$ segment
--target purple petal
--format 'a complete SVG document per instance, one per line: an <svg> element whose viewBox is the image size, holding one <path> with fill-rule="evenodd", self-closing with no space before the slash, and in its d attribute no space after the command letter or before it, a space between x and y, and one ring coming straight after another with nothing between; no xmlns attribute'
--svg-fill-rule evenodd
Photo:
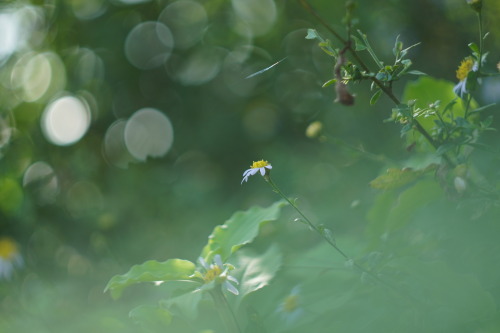
<svg viewBox="0 0 500 333"><path fill-rule="evenodd" d="M239 295L239 292L236 287L235 287L230 283L226 281L225 280L224 284L223 284L227 291L228 291L234 294L235 295Z"/></svg>

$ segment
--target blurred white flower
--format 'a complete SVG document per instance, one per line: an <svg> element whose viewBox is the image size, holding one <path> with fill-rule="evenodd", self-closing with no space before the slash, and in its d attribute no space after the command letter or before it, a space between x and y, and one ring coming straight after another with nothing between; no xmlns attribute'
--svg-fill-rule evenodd
<svg viewBox="0 0 500 333"><path fill-rule="evenodd" d="M298 319L304 312L303 308L300 307L300 286L295 286L291 291L289 295L287 295L279 306L277 310L281 315L286 324L290 325L297 321Z"/></svg>
<svg viewBox="0 0 500 333"><path fill-rule="evenodd" d="M201 276L206 284L214 281L217 283L221 284L223 288L235 295L239 294L238 290L233 284L239 285L238 280L234 277L228 274L230 270L234 270L234 267L228 263L224 264L223 263L220 255L216 254L214 257L213 263L209 265L207 263L201 256L198 261L205 271Z"/></svg>
<svg viewBox="0 0 500 333"><path fill-rule="evenodd" d="M243 181L248 181L248 177L254 175L258 172L263 176L265 176L272 168L271 164L269 164L269 162L262 160L253 163L250 167L250 169L246 170L243 174L243 179L241 183L245 182Z"/></svg>
<svg viewBox="0 0 500 333"><path fill-rule="evenodd" d="M4 279L9 280L11 277L16 267L22 267L23 263L23 260L18 248L17 244L11 239L7 237L2 237L0 240L0 279Z"/></svg>

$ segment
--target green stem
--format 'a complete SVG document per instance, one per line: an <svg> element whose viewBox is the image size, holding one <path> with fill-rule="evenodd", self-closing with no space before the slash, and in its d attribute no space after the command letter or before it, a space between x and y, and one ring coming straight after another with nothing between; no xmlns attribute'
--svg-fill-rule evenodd
<svg viewBox="0 0 500 333"><path fill-rule="evenodd" d="M221 319L225 325L227 333L240 333L242 332L237 321L234 313L228 303L227 300L222 291L221 285L217 285L211 292L211 294L214 300Z"/></svg>

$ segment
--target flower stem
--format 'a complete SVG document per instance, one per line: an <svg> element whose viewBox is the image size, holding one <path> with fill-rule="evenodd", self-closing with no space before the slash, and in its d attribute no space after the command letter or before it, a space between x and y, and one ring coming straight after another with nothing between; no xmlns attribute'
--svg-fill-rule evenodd
<svg viewBox="0 0 500 333"><path fill-rule="evenodd" d="M227 333L240 333L242 332L236 319L236 317L222 291L221 285L217 285L211 292L211 294L214 300L221 319L225 325Z"/></svg>

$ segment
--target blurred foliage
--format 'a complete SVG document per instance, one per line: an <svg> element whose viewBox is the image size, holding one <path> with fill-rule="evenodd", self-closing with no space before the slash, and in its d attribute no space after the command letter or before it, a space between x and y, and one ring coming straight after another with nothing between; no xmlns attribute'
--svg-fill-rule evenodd
<svg viewBox="0 0 500 333"><path fill-rule="evenodd" d="M498 332L500 292L498 201L461 182L472 178L480 186L500 190L498 131L486 131L467 153L471 165L460 162L450 171L440 167L437 154L422 153L429 147L401 137L401 127L386 122L395 106L384 94L375 95L366 81L348 85L357 102L351 108L334 102L336 90L324 84L334 77L335 61L318 46L318 40L306 39L310 28L329 39L334 50L343 46L296 1L262 0L176 0L10 0L0 4L0 235L14 239L24 263L7 279L0 280L0 332L135 332L160 331L169 324L173 332L223 331L212 304L190 292L173 302L166 298L193 286L171 281L156 287L140 284L126 289L119 302L102 292L112 276L127 272L131 266L154 258L156 264L179 258L194 262L198 256L217 249L206 237L224 233L220 226L234 211L257 205L267 207L278 198L257 178L241 187L241 174L252 161L264 158L273 163L273 177L310 218L332 229L337 243L366 268L394 287L392 291L354 270L302 224L293 222L297 216L280 206L281 217L269 225L255 218L225 250L232 264L241 263L234 273L251 293L233 302L238 316L249 332L360 331L385 332ZM434 109L443 111L451 100L456 68L471 51L467 45L477 39L477 21L464 0L360 2L356 12L361 30L383 63L392 64L395 39L416 46L407 51L413 67L435 78L404 76L394 84L394 93L419 101L414 110L442 100ZM490 51L484 70L496 71L500 46L500 2L483 0L485 48ZM332 27L343 32L344 1L315 0L310 3ZM464 123L457 137L466 140L476 128L499 128L498 105L478 111L481 122ZM485 77L472 102L474 108L500 101L499 78ZM299 312L278 311L288 299ZM429 115L422 125L431 130L436 115ZM255 283L257 266L268 275ZM232 245L239 247L251 242L232 257ZM187 313L198 318L194 324L182 316ZM280 63L257 75L247 78L284 58ZM362 53L361 58L372 65L369 53ZM386 74L401 67L381 69ZM442 147L440 154L457 148Z"/></svg>

